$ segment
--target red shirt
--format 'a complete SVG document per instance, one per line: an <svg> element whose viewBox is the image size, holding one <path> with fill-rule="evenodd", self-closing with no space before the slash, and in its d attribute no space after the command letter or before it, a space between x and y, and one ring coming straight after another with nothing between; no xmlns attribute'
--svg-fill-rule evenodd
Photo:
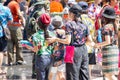
<svg viewBox="0 0 120 80"><path fill-rule="evenodd" d="M19 20L18 10L20 10L20 7L18 3L17 2L13 0L14 1L11 1L8 5L8 6L10 9L13 16L13 22L18 22L19 23L20 18Z"/></svg>

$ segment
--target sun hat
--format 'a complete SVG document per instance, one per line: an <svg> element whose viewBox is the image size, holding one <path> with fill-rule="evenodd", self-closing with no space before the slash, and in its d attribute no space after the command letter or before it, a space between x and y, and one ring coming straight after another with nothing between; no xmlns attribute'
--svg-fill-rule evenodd
<svg viewBox="0 0 120 80"><path fill-rule="evenodd" d="M52 22L51 22L54 27L59 27L60 29L63 23L62 18L62 17L57 15L52 18Z"/></svg>
<svg viewBox="0 0 120 80"><path fill-rule="evenodd" d="M115 19L116 17L116 16L114 8L108 7L106 7L102 14L102 16L110 19Z"/></svg>
<svg viewBox="0 0 120 80"><path fill-rule="evenodd" d="M45 13L43 13L43 15L42 13L38 19L38 23L41 22L42 24L49 25L51 21L51 19L49 15Z"/></svg>
<svg viewBox="0 0 120 80"><path fill-rule="evenodd" d="M80 1L79 3L78 1L78 5L82 8L82 11L86 11L88 8L88 3L84 1Z"/></svg>

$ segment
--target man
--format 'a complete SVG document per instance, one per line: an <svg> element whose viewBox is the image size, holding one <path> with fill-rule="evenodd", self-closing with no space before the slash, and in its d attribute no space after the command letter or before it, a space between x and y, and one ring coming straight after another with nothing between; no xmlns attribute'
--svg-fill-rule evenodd
<svg viewBox="0 0 120 80"><path fill-rule="evenodd" d="M1 25L0 25L0 74L3 74L4 72L1 70L2 62L3 61L3 55L6 52L6 47L7 47L7 41L6 41L4 36L3 28L7 28L7 24L11 24L13 19L12 17L12 15L10 11L9 8L7 8L7 7L3 6L3 4L5 2L5 0L0 0L0 21L1 21ZM3 28L2 28L3 25ZM2 25L2 26L1 26Z"/></svg>
<svg viewBox="0 0 120 80"><path fill-rule="evenodd" d="M12 26L9 27L11 34L11 38L12 38L10 42L9 40L8 47L8 65L12 65L14 60L13 61L14 48L16 48L16 64L23 64L24 60L23 59L22 52L21 54L22 47L19 42L19 41L23 39L23 37L21 28L24 24L25 26L25 20L20 10L19 2L20 4L22 0L15 0L17 1L13 0L8 4L8 6L10 9L12 13L13 17L13 21Z"/></svg>
<svg viewBox="0 0 120 80"><path fill-rule="evenodd" d="M90 35L91 39L94 39L95 30L94 26L94 22L88 15L88 6L87 2L83 1L79 1L81 2L78 2L78 5L82 8L81 17L82 20L81 20L83 24L85 24L88 28L90 31ZM93 65L97 64L96 63L95 51L93 47L91 47L91 45L92 43L88 41L87 40L86 44L88 52L89 62L89 71L90 79L92 79L91 72Z"/></svg>

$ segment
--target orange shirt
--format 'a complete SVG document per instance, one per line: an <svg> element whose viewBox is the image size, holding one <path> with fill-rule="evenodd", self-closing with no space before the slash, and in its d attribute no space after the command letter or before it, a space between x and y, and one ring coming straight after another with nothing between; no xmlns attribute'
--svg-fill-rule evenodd
<svg viewBox="0 0 120 80"><path fill-rule="evenodd" d="M12 1L8 4L8 6L10 9L13 16L13 22L18 22L19 24L19 19L20 21L18 14L18 10L20 10L20 8L19 4L15 1L14 0Z"/></svg>
<svg viewBox="0 0 120 80"><path fill-rule="evenodd" d="M50 4L50 12L62 12L63 10L62 4L59 2L55 1L51 1Z"/></svg>

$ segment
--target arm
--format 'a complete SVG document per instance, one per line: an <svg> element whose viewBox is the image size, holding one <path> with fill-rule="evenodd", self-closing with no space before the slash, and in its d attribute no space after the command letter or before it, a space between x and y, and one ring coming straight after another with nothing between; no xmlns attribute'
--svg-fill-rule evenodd
<svg viewBox="0 0 120 80"><path fill-rule="evenodd" d="M95 47L99 47L98 48L111 44L110 37L110 35L106 35L105 37L105 41L104 42L95 44Z"/></svg>
<svg viewBox="0 0 120 80"><path fill-rule="evenodd" d="M25 20L21 12L19 11L21 10L18 10L18 14L20 19L21 19L22 24L25 26Z"/></svg>
<svg viewBox="0 0 120 80"><path fill-rule="evenodd" d="M71 35L66 35L66 38L64 39L56 38L56 41L64 44L70 44L71 40Z"/></svg>
<svg viewBox="0 0 120 80"><path fill-rule="evenodd" d="M34 52L37 52L38 50L38 46L33 46L33 47L26 45L25 46L26 48Z"/></svg>
<svg viewBox="0 0 120 80"><path fill-rule="evenodd" d="M93 41L92 37L90 36L92 35L88 35L87 38L86 44L90 46L94 46L95 44Z"/></svg>
<svg viewBox="0 0 120 80"><path fill-rule="evenodd" d="M70 44L71 40L71 35L66 35L66 38L64 39L56 38L58 37L46 38L49 40L47 40L49 44L56 42L58 42L64 44Z"/></svg>
<svg viewBox="0 0 120 80"><path fill-rule="evenodd" d="M22 11L21 13L19 5L16 4L15 9L16 7L17 13L23 25L25 25L25 18L23 16Z"/></svg>

